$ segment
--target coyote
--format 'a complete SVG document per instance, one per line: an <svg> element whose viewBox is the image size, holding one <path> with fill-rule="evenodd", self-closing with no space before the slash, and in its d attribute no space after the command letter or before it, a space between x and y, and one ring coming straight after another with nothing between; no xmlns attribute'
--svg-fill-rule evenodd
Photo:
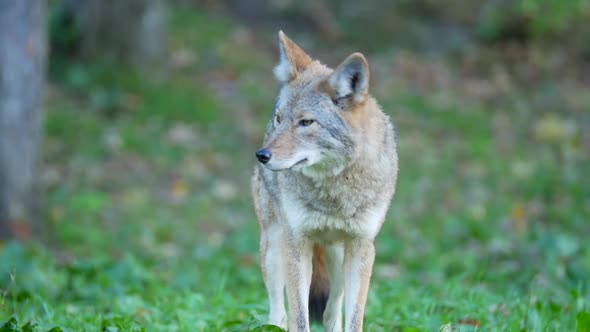
<svg viewBox="0 0 590 332"><path fill-rule="evenodd" d="M388 116L384 114L375 99L368 94L369 68L365 56L355 52L333 70L314 60L280 30L279 35L280 62L273 71L281 86L271 119L266 128L263 147L255 153L259 163L255 169L252 181L253 198L260 228L261 267L270 303L269 323L294 331L309 331L309 317L321 319L325 331L342 331L342 308L344 300L345 331L362 331L364 312L375 254L374 240L381 227L395 190L398 166L394 128ZM284 300L285 287L287 296L288 320Z"/></svg>

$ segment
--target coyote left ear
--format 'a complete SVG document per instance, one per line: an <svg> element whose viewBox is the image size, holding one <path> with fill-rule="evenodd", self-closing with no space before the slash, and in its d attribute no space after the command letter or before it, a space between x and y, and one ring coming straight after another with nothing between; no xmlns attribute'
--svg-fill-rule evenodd
<svg viewBox="0 0 590 332"><path fill-rule="evenodd" d="M279 39L280 61L278 65L274 69L275 78L282 83L287 83L291 81L312 62L311 57L305 53L302 49L284 34L281 29L279 32Z"/></svg>
<svg viewBox="0 0 590 332"><path fill-rule="evenodd" d="M333 100L350 99L354 102L362 102L366 97L368 91L369 77L370 76L368 63L364 56L360 53L353 53L337 67L327 81L333 90Z"/></svg>

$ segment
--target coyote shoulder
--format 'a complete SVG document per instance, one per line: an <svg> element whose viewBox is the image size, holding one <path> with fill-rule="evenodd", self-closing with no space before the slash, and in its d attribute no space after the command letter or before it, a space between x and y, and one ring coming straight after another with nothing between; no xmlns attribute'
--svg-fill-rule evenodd
<svg viewBox="0 0 590 332"><path fill-rule="evenodd" d="M381 227L395 190L398 166L394 128L389 118L369 94L369 68L365 57L359 53L352 54L335 69L331 69L310 57L281 31L279 35L280 62L273 71L281 86L271 118L267 126L262 148L255 153L259 163L255 168L252 185L255 206L260 228L261 267L270 303L269 322L292 331L309 331L309 316L322 319L325 331L342 331L342 307L344 301L345 331L362 331L364 311L375 254L373 242ZM285 288L287 293L288 317L284 302Z"/></svg>

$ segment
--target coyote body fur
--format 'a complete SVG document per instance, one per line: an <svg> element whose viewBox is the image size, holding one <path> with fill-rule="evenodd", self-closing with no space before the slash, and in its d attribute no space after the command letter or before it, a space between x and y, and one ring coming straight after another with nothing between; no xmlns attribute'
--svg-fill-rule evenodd
<svg viewBox="0 0 590 332"><path fill-rule="evenodd" d="M365 58L356 52L334 70L314 61L280 31L279 40L281 59L274 74L282 84L272 117L267 127L262 149L256 153L261 164L255 168L252 184L255 206L260 228L261 265L270 303L269 323L297 331L309 331L309 310L323 311L324 331L342 331L342 305L345 309L345 331L361 331L365 306L374 257L373 242L382 225L395 189L398 166L394 128L391 122L368 92L369 70ZM288 319L284 306L284 291L286 287L289 312Z"/></svg>

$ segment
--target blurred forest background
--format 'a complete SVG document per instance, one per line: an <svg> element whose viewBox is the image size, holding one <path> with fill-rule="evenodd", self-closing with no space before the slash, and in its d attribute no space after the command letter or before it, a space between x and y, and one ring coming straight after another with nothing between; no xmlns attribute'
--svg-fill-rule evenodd
<svg viewBox="0 0 590 332"><path fill-rule="evenodd" d="M276 32L281 28L312 56L333 67L353 51L363 52L371 63L371 90L397 126L400 154L400 180L387 221L377 240L377 257L365 321L366 331L590 331L590 23L590 0L446 0L349 1L237 0L0 0L0 239L0 331L263 331L268 308L258 264L258 236L249 187L250 176L278 88L271 71L278 60Z"/></svg>

